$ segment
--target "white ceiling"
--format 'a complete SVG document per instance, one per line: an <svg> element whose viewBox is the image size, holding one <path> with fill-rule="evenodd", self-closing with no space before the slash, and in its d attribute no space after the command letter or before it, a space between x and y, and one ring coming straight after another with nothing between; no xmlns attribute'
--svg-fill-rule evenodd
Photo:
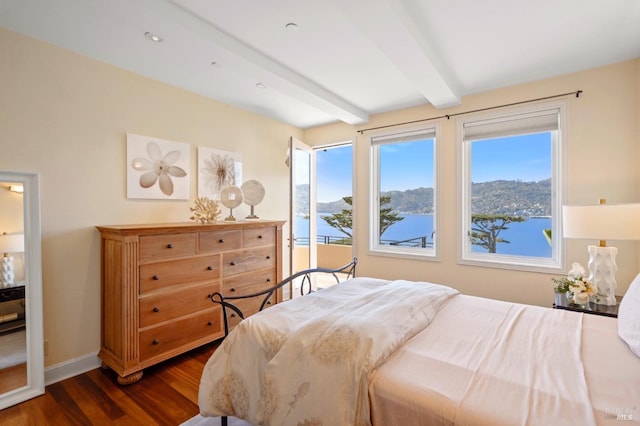
<svg viewBox="0 0 640 426"><path fill-rule="evenodd" d="M10 29L199 94L303 128L338 121L354 124L366 123L372 114L429 103L439 108L460 104L462 96L640 57L640 0L0 0L0 26ZM159 35L164 41L156 44L145 37L145 31ZM297 30L287 30L287 23L297 23Z"/></svg>

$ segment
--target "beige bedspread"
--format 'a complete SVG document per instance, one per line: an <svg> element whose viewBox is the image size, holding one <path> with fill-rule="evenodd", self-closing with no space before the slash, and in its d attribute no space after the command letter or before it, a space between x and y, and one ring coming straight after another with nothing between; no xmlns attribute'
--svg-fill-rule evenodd
<svg viewBox="0 0 640 426"><path fill-rule="evenodd" d="M617 336L616 319L486 299L458 294L445 305L431 324L397 351L371 376L370 387L373 425L382 426L400 424L404 426L419 425L618 425L637 424L640 417L640 362Z"/></svg>
<svg viewBox="0 0 640 426"><path fill-rule="evenodd" d="M367 394L369 374L400 346L429 324L443 304L458 292L450 288L428 283L356 278L310 295L277 305L247 319L237 326L209 360L203 372L199 394L199 404L202 416L233 415L257 424L272 425L370 425L369 399Z"/></svg>

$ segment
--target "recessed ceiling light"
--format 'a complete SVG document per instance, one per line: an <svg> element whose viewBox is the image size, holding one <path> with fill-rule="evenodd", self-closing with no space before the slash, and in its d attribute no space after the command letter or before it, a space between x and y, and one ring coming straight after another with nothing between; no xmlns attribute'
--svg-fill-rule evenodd
<svg viewBox="0 0 640 426"><path fill-rule="evenodd" d="M259 82L257 84L256 82L256 87L260 89L266 89L266 85L262 84L264 83Z"/></svg>
<svg viewBox="0 0 640 426"><path fill-rule="evenodd" d="M164 40L161 37L153 33L149 32L145 32L145 37L146 37L152 41L157 42L161 42Z"/></svg>
<svg viewBox="0 0 640 426"><path fill-rule="evenodd" d="M298 25L296 23L290 22L292 23L287 23L285 26L286 29L290 31L297 31L298 29Z"/></svg>

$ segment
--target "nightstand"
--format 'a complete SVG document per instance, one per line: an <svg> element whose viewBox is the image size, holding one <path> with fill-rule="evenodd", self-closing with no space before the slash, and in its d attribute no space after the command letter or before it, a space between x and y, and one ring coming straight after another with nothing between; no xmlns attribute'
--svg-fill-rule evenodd
<svg viewBox="0 0 640 426"><path fill-rule="evenodd" d="M557 292L553 306L554 309L560 309L597 315L612 317L617 318L619 305L622 298L622 296L616 296L617 303L615 306L601 305L591 302L583 308L577 305L573 305L568 302L564 294L558 293Z"/></svg>
<svg viewBox="0 0 640 426"><path fill-rule="evenodd" d="M24 285L19 285L12 287L0 289L0 333L2 333L25 327L25 314L24 309L25 287Z"/></svg>

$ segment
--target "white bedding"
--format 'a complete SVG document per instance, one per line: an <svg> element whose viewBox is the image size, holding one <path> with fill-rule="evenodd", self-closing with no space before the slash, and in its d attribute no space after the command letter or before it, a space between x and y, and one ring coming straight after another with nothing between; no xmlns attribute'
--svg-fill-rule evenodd
<svg viewBox="0 0 640 426"><path fill-rule="evenodd" d="M390 281L367 278L356 278L319 292L272 307L241 322L224 341L205 366L199 392L199 402L201 415L233 415L257 424L282 425L312 424L337 425L370 425L369 399L367 392L369 374L400 346L428 325L445 301L457 293L454 289L433 284L402 281Z"/></svg>
<svg viewBox="0 0 640 426"><path fill-rule="evenodd" d="M202 415L235 415L256 424L276 425L295 424L322 425L372 424L376 426L400 425L587 425L640 424L640 361L617 335L617 319L454 294L450 289L438 294L436 304L424 309L416 309L424 303L413 297L417 288L426 293L448 288L420 283L396 282L397 288L382 280L357 278L328 289L273 307L242 322L223 343L208 362L203 374L198 398ZM396 295L379 292L376 300L373 289L390 288ZM405 301L403 305L395 305L396 296ZM358 353L356 359L345 356Z"/></svg>
<svg viewBox="0 0 640 426"><path fill-rule="evenodd" d="M431 324L391 356L372 376L370 387L373 424L382 426L391 424L414 425L587 425L640 424L640 362L617 336L616 319L553 309L509 303L458 294L445 305Z"/></svg>

